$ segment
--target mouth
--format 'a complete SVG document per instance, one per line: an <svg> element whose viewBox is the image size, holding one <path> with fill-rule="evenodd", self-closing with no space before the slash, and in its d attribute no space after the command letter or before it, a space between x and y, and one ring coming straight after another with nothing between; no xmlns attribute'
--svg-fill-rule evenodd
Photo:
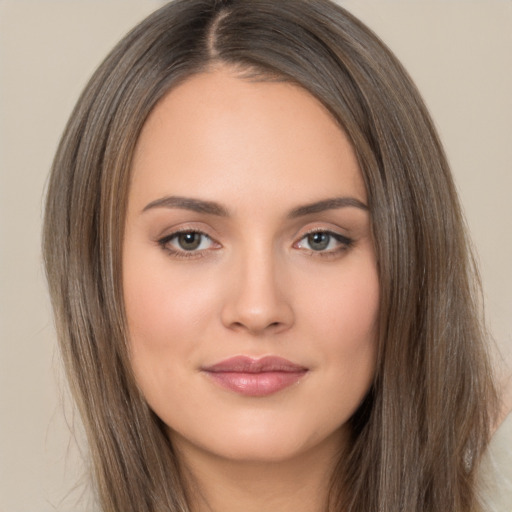
<svg viewBox="0 0 512 512"><path fill-rule="evenodd" d="M245 396L259 397L266 396L276 393L300 381L308 371L307 368L280 357L268 356L258 359L245 356L237 356L206 367L201 368L201 371L217 384L223 388Z"/></svg>

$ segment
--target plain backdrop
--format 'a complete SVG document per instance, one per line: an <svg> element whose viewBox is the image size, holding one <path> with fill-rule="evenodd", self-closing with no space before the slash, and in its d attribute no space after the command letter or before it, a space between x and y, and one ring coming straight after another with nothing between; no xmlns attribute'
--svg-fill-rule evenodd
<svg viewBox="0 0 512 512"><path fill-rule="evenodd" d="M51 160L61 132L80 91L95 67L119 38L140 19L164 3L154 0L0 0L0 512L79 512L91 509L79 483L85 467L67 424L75 424L60 365L40 256L40 230L44 189ZM373 28L401 59L417 83L436 122L448 154L481 263L489 323L503 355L510 360L512 349L512 128L512 0L350 0L340 2Z"/></svg>

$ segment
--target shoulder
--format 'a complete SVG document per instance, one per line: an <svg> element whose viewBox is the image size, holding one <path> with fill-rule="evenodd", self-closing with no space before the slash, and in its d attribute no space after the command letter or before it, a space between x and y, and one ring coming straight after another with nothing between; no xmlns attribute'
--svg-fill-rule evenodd
<svg viewBox="0 0 512 512"><path fill-rule="evenodd" d="M512 512L512 414L510 411L510 403L508 403L502 416L502 422L495 432L482 465L482 492L486 509L490 512Z"/></svg>

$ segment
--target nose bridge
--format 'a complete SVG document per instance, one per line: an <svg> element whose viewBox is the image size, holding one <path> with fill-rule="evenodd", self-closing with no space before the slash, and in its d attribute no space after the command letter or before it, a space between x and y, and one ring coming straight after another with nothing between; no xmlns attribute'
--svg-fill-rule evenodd
<svg viewBox="0 0 512 512"><path fill-rule="evenodd" d="M233 272L232 289L224 306L223 319L225 325L231 328L243 329L255 334L270 330L276 332L288 328L293 322L293 311L285 293L281 262L272 244L254 240L249 244L241 249L234 259L232 271Z"/></svg>

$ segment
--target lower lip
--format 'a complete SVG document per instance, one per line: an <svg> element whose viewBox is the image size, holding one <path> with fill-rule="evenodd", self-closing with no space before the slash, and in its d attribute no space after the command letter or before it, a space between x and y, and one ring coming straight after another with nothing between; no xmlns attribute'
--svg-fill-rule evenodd
<svg viewBox="0 0 512 512"><path fill-rule="evenodd" d="M222 387L242 395L255 397L266 396L276 393L296 383L305 375L306 371L290 372L271 371L269 372L253 373L231 372L206 372L209 376L213 380Z"/></svg>

